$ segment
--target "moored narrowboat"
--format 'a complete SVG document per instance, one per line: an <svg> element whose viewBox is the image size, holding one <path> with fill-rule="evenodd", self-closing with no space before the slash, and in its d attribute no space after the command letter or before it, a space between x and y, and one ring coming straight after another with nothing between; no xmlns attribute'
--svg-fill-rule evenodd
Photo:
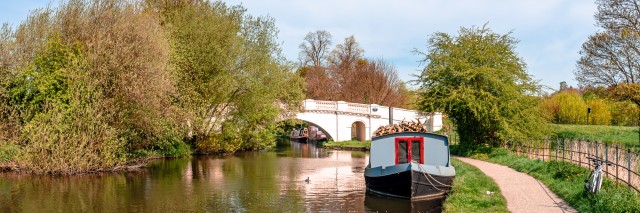
<svg viewBox="0 0 640 213"><path fill-rule="evenodd" d="M420 132L403 132L379 136L373 139L371 144L369 164L365 169L365 179L367 192L387 196L414 200L418 200L436 198L446 196L447 192L451 190L451 185L455 176L455 170L450 161L448 138L442 135Z"/></svg>
<svg viewBox="0 0 640 213"><path fill-rule="evenodd" d="M308 138L308 129L306 128L301 128L297 129L293 129L290 134L290 140L293 140L302 142L306 142Z"/></svg>

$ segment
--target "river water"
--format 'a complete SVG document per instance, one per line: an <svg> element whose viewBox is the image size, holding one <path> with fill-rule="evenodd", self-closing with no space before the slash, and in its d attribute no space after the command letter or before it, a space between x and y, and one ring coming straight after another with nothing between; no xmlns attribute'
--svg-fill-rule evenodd
<svg viewBox="0 0 640 213"><path fill-rule="evenodd" d="M363 173L368 161L368 152L324 150L311 144L287 141L270 150L238 153L226 156L202 156L180 159L162 159L151 162L148 167L136 172L91 174L63 177L23 175L12 173L0 174L0 212L426 212L440 212L440 200L417 203L406 200L381 197L366 193Z"/></svg>

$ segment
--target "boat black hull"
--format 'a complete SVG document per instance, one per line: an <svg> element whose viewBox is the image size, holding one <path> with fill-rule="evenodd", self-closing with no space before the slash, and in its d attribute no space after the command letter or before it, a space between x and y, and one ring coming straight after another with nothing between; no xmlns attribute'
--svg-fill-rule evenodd
<svg viewBox="0 0 640 213"><path fill-rule="evenodd" d="M414 200L418 200L435 198L445 196L447 192L451 190L450 187L453 181L454 177L433 175L411 170L407 170L402 172L381 176L365 176L366 187L368 192L381 195Z"/></svg>
<svg viewBox="0 0 640 213"><path fill-rule="evenodd" d="M290 141L291 140L299 142L307 142L307 138L305 137L290 137Z"/></svg>

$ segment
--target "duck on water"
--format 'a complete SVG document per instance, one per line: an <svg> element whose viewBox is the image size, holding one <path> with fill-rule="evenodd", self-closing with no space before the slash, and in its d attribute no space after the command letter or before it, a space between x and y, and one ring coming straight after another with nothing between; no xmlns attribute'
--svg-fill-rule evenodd
<svg viewBox="0 0 640 213"><path fill-rule="evenodd" d="M367 191L371 193L387 196L415 200L420 200L436 198L446 196L447 192L451 190L451 185L455 176L455 169L450 163L450 159L448 139L446 136L436 134L421 132L399 132L380 136L373 138L371 145L369 164L365 169L365 180Z"/></svg>

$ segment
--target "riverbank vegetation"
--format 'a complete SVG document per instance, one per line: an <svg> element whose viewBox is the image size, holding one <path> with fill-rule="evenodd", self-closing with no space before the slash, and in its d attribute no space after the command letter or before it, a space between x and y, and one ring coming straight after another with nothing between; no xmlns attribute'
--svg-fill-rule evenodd
<svg viewBox="0 0 640 213"><path fill-rule="evenodd" d="M277 31L271 18L250 16L242 6L228 6L221 2L148 0L142 1L108 0L102 1L69 0L54 8L48 7L32 11L28 18L14 29L5 23L0 31L0 146L2 161L11 161L23 170L39 173L53 173L60 174L107 170L123 165L128 161L152 155L169 156L186 156L192 152L205 153L233 152L238 150L257 149L273 146L278 119L296 111L303 97L303 82L282 55L276 41Z"/></svg>
<svg viewBox="0 0 640 213"><path fill-rule="evenodd" d="M472 166L452 157L451 162L456 169L456 176L452 188L443 204L443 212L509 212L506 206L506 201L495 182L489 177L484 174L478 169Z"/></svg>
<svg viewBox="0 0 640 213"><path fill-rule="evenodd" d="M322 147L330 149L347 150L370 150L371 142L372 141L363 141L352 140L348 141L338 142L331 141L322 143Z"/></svg>
<svg viewBox="0 0 640 213"><path fill-rule="evenodd" d="M593 194L585 193L584 182L588 177L590 170L567 162L532 160L524 156L519 156L512 154L507 150L502 148L478 147L472 147L452 146L451 149L452 154L461 155L500 164L528 174L539 180L547 186L570 205L580 212L636 212L640 211L640 199L635 191L624 184L618 185L613 181L609 179L605 179L600 194Z"/></svg>

